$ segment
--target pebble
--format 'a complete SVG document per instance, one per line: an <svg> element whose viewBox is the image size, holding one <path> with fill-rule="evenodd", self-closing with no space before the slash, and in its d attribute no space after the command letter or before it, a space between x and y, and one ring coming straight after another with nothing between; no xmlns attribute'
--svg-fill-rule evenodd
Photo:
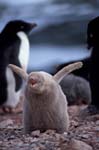
<svg viewBox="0 0 99 150"><path fill-rule="evenodd" d="M8 120L5 120L1 122L0 123L0 127L1 129L6 128L11 125L12 126L13 125L13 121L10 119L6 119Z"/></svg>
<svg viewBox="0 0 99 150"><path fill-rule="evenodd" d="M35 130L37 131L34 131L30 134L34 137L39 137L40 135L40 130Z"/></svg>

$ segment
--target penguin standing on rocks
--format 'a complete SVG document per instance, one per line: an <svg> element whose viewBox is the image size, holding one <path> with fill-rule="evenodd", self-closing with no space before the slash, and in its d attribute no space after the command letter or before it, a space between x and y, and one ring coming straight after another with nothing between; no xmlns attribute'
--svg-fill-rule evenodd
<svg viewBox="0 0 99 150"><path fill-rule="evenodd" d="M7 67L9 63L11 63L23 68L24 68L26 71L29 57L29 42L28 35L30 32L36 25L35 23L30 23L20 20L15 20L8 22L0 34L0 107L6 112L10 112L16 107L18 103L20 98L20 94L21 90L22 80L20 77L13 73L11 69Z"/></svg>
<svg viewBox="0 0 99 150"><path fill-rule="evenodd" d="M75 63L65 67L58 72L53 76L52 75L42 71L36 72L32 72L29 74L28 74L22 69L12 64L9 65L9 67L21 77L25 82L23 89L24 100L23 111L23 121L24 131L27 135L28 134L35 130L40 130L40 132L44 132L49 129L54 130L58 133L63 133L67 131L68 131L69 124L69 120L67 104L67 99L62 90L59 84L64 77L71 72L76 69L78 69L82 67L83 66L82 62L77 62Z"/></svg>

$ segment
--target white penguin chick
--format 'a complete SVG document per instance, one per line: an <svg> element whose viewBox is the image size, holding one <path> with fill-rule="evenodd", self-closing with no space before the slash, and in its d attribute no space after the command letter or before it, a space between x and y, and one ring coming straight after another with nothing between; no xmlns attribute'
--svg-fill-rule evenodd
<svg viewBox="0 0 99 150"><path fill-rule="evenodd" d="M39 130L42 132L43 132L49 129L56 130L56 132L61 133L65 132L68 130L69 124L69 119L67 107L67 102L66 97L63 92L59 84L60 82L64 77L64 76L72 71L81 67L82 67L82 63L80 62L78 62L65 67L53 76L45 72L32 72L28 75L24 70L14 65L10 64L9 67L20 76L25 80L24 91L24 98L25 96L24 104L24 108L23 119L24 129L25 133L30 133L30 132L35 130Z"/></svg>

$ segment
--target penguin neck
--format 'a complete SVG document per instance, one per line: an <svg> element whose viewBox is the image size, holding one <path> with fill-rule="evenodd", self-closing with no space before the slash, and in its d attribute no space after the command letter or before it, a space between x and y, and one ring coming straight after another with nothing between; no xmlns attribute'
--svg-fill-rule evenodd
<svg viewBox="0 0 99 150"><path fill-rule="evenodd" d="M17 35L19 38L21 42L20 45L20 46L19 50L20 48L19 53L19 60L21 64L21 65L26 71L27 67L29 58L29 52L30 46L28 36L23 32L21 31L17 33Z"/></svg>

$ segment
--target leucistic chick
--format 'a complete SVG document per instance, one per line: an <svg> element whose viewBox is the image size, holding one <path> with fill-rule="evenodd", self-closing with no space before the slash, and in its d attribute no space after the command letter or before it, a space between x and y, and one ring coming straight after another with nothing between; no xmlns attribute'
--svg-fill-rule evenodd
<svg viewBox="0 0 99 150"><path fill-rule="evenodd" d="M25 80L24 93L25 100L24 101L24 112L23 117L24 129L25 133L29 133L34 130L39 130L42 132L47 131L45 130L52 129L57 131L55 132L62 133L68 130L69 124L69 118L67 108L67 102L66 97L63 92L59 84L62 79L63 79L65 75L76 69L78 69L83 66L81 62L78 62L65 67L53 76L45 72L32 72L28 75L24 70L14 65L10 64L9 67L20 76Z"/></svg>

